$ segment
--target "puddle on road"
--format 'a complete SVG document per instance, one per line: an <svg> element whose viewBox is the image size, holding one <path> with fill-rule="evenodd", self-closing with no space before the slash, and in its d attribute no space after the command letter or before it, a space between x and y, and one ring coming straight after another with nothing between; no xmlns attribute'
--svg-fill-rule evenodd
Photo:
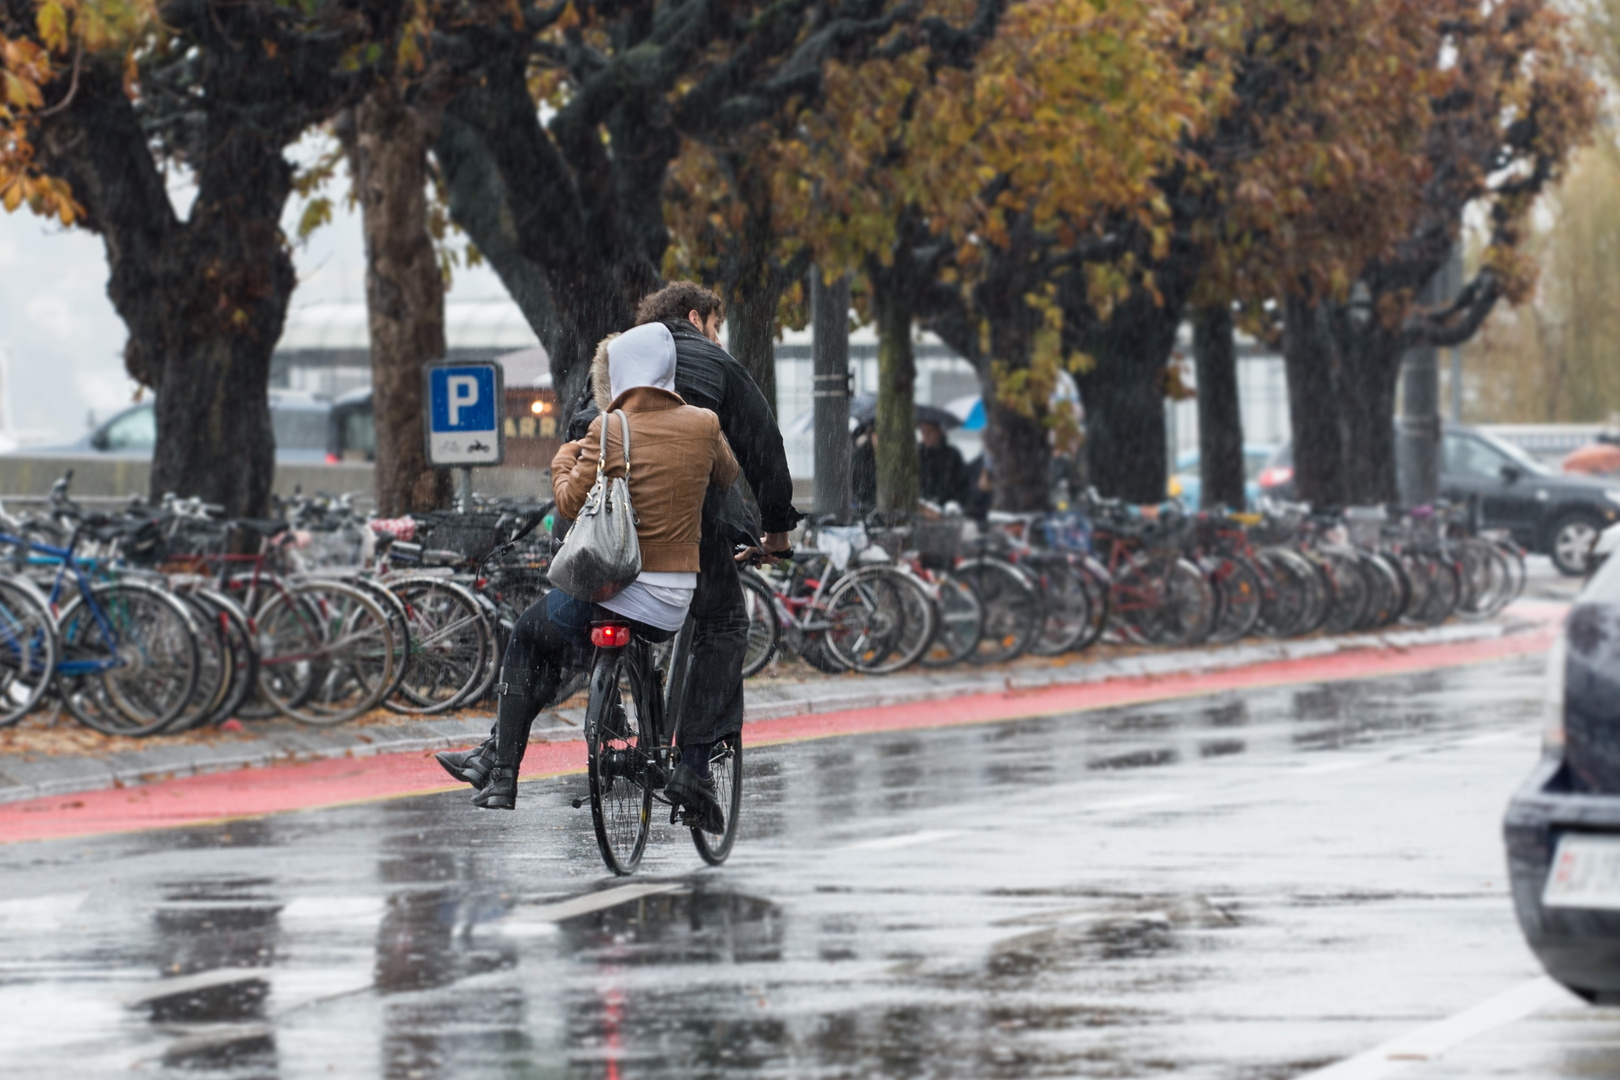
<svg viewBox="0 0 1620 1080"><path fill-rule="evenodd" d="M781 959L784 921L780 907L772 901L738 893L699 888L693 891L658 894L560 923L559 930L566 950L578 958L619 965L746 963L774 962Z"/></svg>

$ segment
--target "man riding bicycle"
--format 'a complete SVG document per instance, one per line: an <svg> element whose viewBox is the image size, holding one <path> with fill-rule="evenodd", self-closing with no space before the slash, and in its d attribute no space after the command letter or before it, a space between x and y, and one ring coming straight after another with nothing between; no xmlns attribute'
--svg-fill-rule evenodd
<svg viewBox="0 0 1620 1080"><path fill-rule="evenodd" d="M724 319L724 304L715 293L692 282L675 282L641 300L637 312L638 327L659 323L669 330L675 346L674 390L686 403L713 411L753 496L753 506L737 484L722 490L711 485L703 501L698 576L689 611L695 622L690 677L683 706L682 756L665 792L673 801L698 802L689 808L706 818L719 809L708 767L711 744L741 730L743 715L742 669L749 626L736 562L758 554L786 552L789 533L801 516L792 504L792 485L780 432L764 395L743 366L719 345L719 329ZM469 751L440 753L437 758L451 775L482 789L496 763L496 737ZM582 436L600 412L594 399L576 414L569 428L570 439ZM750 549L733 556L739 543ZM503 672L502 680L509 683L513 672Z"/></svg>

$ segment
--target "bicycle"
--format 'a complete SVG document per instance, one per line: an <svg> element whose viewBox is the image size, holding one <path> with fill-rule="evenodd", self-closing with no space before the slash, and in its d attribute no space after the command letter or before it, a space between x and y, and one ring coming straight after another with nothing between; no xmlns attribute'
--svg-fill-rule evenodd
<svg viewBox="0 0 1620 1080"><path fill-rule="evenodd" d="M598 847L608 869L619 876L632 874L642 858L649 835L653 801L671 806L670 823L688 826L698 855L709 865L721 865L729 855L736 840L742 789L742 744L740 732L714 743L709 764L724 818L724 831L717 835L706 833L693 817L658 794L672 774L691 665L691 641L696 621L689 616L675 637L670 654L668 680L663 680L651 643L633 633L628 622L612 618L593 622L590 635L594 650L585 723L588 795Z"/></svg>

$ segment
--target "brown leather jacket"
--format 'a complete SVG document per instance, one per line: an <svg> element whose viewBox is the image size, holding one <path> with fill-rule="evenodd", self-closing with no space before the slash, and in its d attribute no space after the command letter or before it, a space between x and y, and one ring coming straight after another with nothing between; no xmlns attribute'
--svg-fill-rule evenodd
<svg viewBox="0 0 1620 1080"><path fill-rule="evenodd" d="M631 458L629 487L644 572L698 572L700 521L705 492L711 483L724 490L735 482L739 468L714 412L686 404L679 395L647 385L626 390L609 408L623 410L629 419ZM563 444L551 464L554 495L559 512L570 519L577 516L597 475L600 433L605 419L608 425L607 474L610 478L624 475L624 453L619 421L610 412L597 416L583 439Z"/></svg>

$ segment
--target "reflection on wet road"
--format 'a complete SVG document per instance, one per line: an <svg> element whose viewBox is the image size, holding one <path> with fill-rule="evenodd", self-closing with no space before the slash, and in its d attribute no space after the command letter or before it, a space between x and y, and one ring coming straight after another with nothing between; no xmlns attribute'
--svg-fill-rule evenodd
<svg viewBox="0 0 1620 1080"><path fill-rule="evenodd" d="M476 812L459 793L215 826L0 848L0 1071L10 1075L124 1075L426 1078L708 1076L925 1077L1144 1076L1291 1077L1455 1012L1537 973L1512 921L1499 838L1500 811L1536 755L1539 660L1399 678L1285 689L979 727L835 739L748 752L743 834L730 866L704 869L685 835L657 827L642 872L627 882L602 875L578 777L524 785L517 814ZM1591 1059L1547 1048L1510 1055L1526 1075L1593 1075ZM1570 1013L1620 1038L1610 1012Z"/></svg>

